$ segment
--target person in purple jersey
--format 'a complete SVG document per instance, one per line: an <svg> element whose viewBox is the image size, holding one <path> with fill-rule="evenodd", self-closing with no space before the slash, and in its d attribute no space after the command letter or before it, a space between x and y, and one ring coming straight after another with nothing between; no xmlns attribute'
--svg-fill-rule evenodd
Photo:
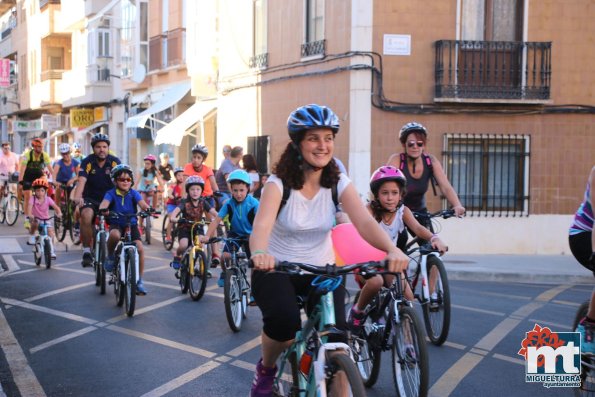
<svg viewBox="0 0 595 397"><path fill-rule="evenodd" d="M584 199L577 211L569 230L569 243L571 251L579 263L595 273L595 234L593 234L594 217L593 214L593 198L594 194L592 189L595 184L595 165L591 170L587 184ZM581 333L581 349L583 353L595 354L595 289L593 290L587 316L580 321L576 331Z"/></svg>

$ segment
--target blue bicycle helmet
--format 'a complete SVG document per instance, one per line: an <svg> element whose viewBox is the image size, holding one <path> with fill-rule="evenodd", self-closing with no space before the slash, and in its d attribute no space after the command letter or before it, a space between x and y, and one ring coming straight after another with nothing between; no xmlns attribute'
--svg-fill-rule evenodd
<svg viewBox="0 0 595 397"><path fill-rule="evenodd" d="M232 182L236 181L242 182L246 184L247 184L249 188L251 184L251 180L249 175L245 170L241 169L238 169L233 171L228 175L227 182L231 184Z"/></svg>
<svg viewBox="0 0 595 397"><path fill-rule="evenodd" d="M339 129L339 119L335 113L328 107L315 104L310 104L298 108L290 114L287 121L288 133L293 142L298 143L301 139L302 133L310 129L323 128L331 129L333 133L337 133Z"/></svg>
<svg viewBox="0 0 595 397"><path fill-rule="evenodd" d="M110 140L108 136L108 135L102 133L98 133L94 135L91 140L91 146L94 147L96 143L101 142L106 142L108 145L109 147L110 143Z"/></svg>
<svg viewBox="0 0 595 397"><path fill-rule="evenodd" d="M132 179L132 183L134 183L134 173L131 167L126 164L117 164L111 171L111 178L114 182L122 173L128 173Z"/></svg>

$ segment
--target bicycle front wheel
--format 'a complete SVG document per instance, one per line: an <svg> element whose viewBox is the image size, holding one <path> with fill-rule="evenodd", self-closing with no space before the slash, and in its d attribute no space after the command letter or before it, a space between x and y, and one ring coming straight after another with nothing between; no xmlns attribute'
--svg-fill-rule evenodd
<svg viewBox="0 0 595 397"><path fill-rule="evenodd" d="M106 261L107 253L106 233L101 233L100 237L99 246L99 262L96 268L97 275L96 276L97 280L97 284L100 288L100 294L104 296L106 289L106 274L104 266Z"/></svg>
<svg viewBox="0 0 595 397"><path fill-rule="evenodd" d="M376 382L378 378L381 362L381 352L382 334L376 329L373 320L368 316L364 324L361 336L352 336L350 340L350 346L353 352L355 361L363 382L366 387L372 387Z"/></svg>
<svg viewBox="0 0 595 397"><path fill-rule="evenodd" d="M327 362L328 366L326 373L327 378L326 383L327 395L333 396L336 395L344 395L340 392L347 390L347 395L356 397L357 396L366 396L365 388L356 365L347 354L342 354L338 352L330 355Z"/></svg>
<svg viewBox="0 0 595 397"><path fill-rule="evenodd" d="M50 239L49 238L44 240L44 256L46 268L49 269L51 266L51 262L52 258L51 257L52 247Z"/></svg>
<svg viewBox="0 0 595 397"><path fill-rule="evenodd" d="M136 300L136 261L135 250L129 247L126 254L126 274L125 281L126 279L125 288L125 307L127 316L132 317L134 313Z"/></svg>
<svg viewBox="0 0 595 397"><path fill-rule="evenodd" d="M440 258L432 255L427 258L427 272L429 280L429 288L431 296L436 298L427 300L423 306L423 313L426 330L430 341L435 345L440 346L446 341L449 331L451 311L450 293L446 270L443 263Z"/></svg>
<svg viewBox="0 0 595 397"><path fill-rule="evenodd" d="M179 272L179 278L180 286L182 294L186 294L189 289L189 266L190 256L187 252L182 258L180 267Z"/></svg>
<svg viewBox="0 0 595 397"><path fill-rule="evenodd" d="M145 232L146 244L150 245L151 243L151 216L149 216L145 218Z"/></svg>
<svg viewBox="0 0 595 397"><path fill-rule="evenodd" d="M15 195L10 195L6 203L5 204L4 211L7 225L12 226L16 223L19 215L19 206L17 198Z"/></svg>
<svg viewBox="0 0 595 397"><path fill-rule="evenodd" d="M198 301L203 295L206 287L207 281L207 273L206 262L204 252L197 250L195 253L193 268L193 274L190 278L189 283L190 295L193 301Z"/></svg>
<svg viewBox="0 0 595 397"><path fill-rule="evenodd" d="M399 309L399 313L401 319L400 323L392 323L395 330L392 347L392 356L393 378L398 397L423 397L427 396L429 379L429 368L427 348L424 338L424 334L415 312L413 308L407 306Z"/></svg>
<svg viewBox="0 0 595 397"><path fill-rule="evenodd" d="M237 332L241 330L243 316L242 299L242 292L239 278L236 267L231 267L225 271L224 296L224 302L227 320L232 331Z"/></svg>

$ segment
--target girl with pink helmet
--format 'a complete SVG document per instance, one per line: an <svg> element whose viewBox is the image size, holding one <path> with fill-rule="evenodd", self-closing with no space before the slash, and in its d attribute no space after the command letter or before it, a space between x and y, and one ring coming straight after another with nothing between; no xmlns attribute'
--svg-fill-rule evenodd
<svg viewBox="0 0 595 397"><path fill-rule="evenodd" d="M406 226L418 236L431 242L432 246L442 254L449 249L440 238L418 222L410 209L403 205L403 199L406 193L407 180L402 171L392 166L382 166L373 172L370 182L370 189L373 197L368 206L369 211L396 246L399 234L403 231ZM354 303L349 315L348 324L354 334L359 334L365 321L365 308L380 290L383 284L390 285L394 276L383 276L377 275L369 277L357 275L356 279L362 289L358 301ZM412 290L406 285L405 294L408 300L413 300Z"/></svg>

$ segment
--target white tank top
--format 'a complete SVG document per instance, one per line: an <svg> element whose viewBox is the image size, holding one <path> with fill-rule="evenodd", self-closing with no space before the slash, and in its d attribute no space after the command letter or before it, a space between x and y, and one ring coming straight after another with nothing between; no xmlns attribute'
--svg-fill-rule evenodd
<svg viewBox="0 0 595 397"><path fill-rule="evenodd" d="M392 222L388 226L382 219L379 223L381 227L388 235L395 245L398 238L399 233L401 233L404 229L403 215L405 206L401 205L397 211L395 216Z"/></svg>

